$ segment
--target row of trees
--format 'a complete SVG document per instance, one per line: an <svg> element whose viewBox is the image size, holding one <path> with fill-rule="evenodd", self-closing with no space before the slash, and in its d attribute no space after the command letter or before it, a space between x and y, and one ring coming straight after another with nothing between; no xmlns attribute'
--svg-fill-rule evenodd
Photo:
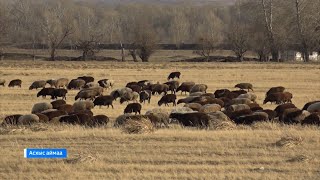
<svg viewBox="0 0 320 180"><path fill-rule="evenodd" d="M215 6L169 5L143 4L124 4L112 6L105 4L86 3L70 0L49 0L45 1L29 0L0 0L0 42L4 45L29 43L34 47L39 43L46 44L49 49L51 60L55 60L56 50L63 44L68 44L83 51L83 60L95 53L96 46L100 43L121 43L132 44L129 52L135 61L139 58L143 61L147 61L156 48L158 43L173 43L178 47L184 43L195 43L200 45L195 52L202 56L209 58L211 52L215 49L225 48L233 50L238 59L242 60L245 52L249 50L256 52L261 61L267 61L270 53L275 61L280 59L279 51L290 49L298 49L304 56L304 60L308 61L310 51L320 51L320 0L238 0L233 6L219 7Z"/></svg>

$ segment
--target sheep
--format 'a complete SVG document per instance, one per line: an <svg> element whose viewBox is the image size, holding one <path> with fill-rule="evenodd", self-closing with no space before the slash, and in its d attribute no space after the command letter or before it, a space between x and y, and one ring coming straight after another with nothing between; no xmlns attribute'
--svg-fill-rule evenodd
<svg viewBox="0 0 320 180"><path fill-rule="evenodd" d="M193 112L197 112L188 107L177 107L179 108L175 108L170 112L173 113L184 113Z"/></svg>
<svg viewBox="0 0 320 180"><path fill-rule="evenodd" d="M114 99L117 100L117 98L121 98L122 95L128 92L133 92L132 89L125 87L126 88L118 89L117 89L111 92L110 95L113 96Z"/></svg>
<svg viewBox="0 0 320 180"><path fill-rule="evenodd" d="M149 90L145 90L141 92L140 91L139 98L140 96L140 101L138 102L142 103L143 102L145 104L146 99L150 105L150 103L152 94L153 93Z"/></svg>
<svg viewBox="0 0 320 180"><path fill-rule="evenodd" d="M55 110L51 111L44 111L40 113L46 115L49 119L49 121L56 117L62 116L63 115L67 115L67 112L59 110Z"/></svg>
<svg viewBox="0 0 320 180"><path fill-rule="evenodd" d="M93 102L95 107L96 106L108 106L108 109L110 105L111 106L113 110L114 107L112 103L114 99L111 95L106 95L108 96L101 96L97 97Z"/></svg>
<svg viewBox="0 0 320 180"><path fill-rule="evenodd" d="M99 96L103 94L104 89L102 87L98 86L92 86L94 87L84 88L80 91L95 91L96 92L96 96Z"/></svg>
<svg viewBox="0 0 320 180"><path fill-rule="evenodd" d="M156 84L153 86L152 87L151 92L152 90L152 95L155 95L153 94L158 93L160 96L162 92L163 93L166 95L167 93L168 90L169 92L169 86L166 84Z"/></svg>
<svg viewBox="0 0 320 180"><path fill-rule="evenodd" d="M94 78L90 76L80 76L82 77L78 77L77 79L81 79L85 81L85 84L92 82L94 82Z"/></svg>
<svg viewBox="0 0 320 180"><path fill-rule="evenodd" d="M17 125L18 121L18 119L22 116L24 115L19 114L16 114L12 115L6 116L4 120L1 124L2 126L5 125Z"/></svg>
<svg viewBox="0 0 320 180"><path fill-rule="evenodd" d="M68 93L67 89L54 89L52 95L51 94L51 99L58 99L58 97L62 97L61 98L66 100L66 94Z"/></svg>
<svg viewBox="0 0 320 180"><path fill-rule="evenodd" d="M264 112L268 114L269 120L272 120L276 118L277 117L277 113L273 110L267 109L263 110L259 110L255 112Z"/></svg>
<svg viewBox="0 0 320 180"><path fill-rule="evenodd" d="M102 87L98 84L94 82L91 82L86 84L83 86L83 89L94 88L99 87L104 88Z"/></svg>
<svg viewBox="0 0 320 180"><path fill-rule="evenodd" d="M249 99L253 102L256 102L257 97L254 93L250 93L248 92L249 93L239 95L237 98L245 98Z"/></svg>
<svg viewBox="0 0 320 180"><path fill-rule="evenodd" d="M74 124L89 126L93 126L93 121L94 123L93 116L86 114L82 113L79 113L71 115L63 116L58 120L63 123Z"/></svg>
<svg viewBox="0 0 320 180"><path fill-rule="evenodd" d="M140 85L142 87L152 84L152 82L148 80L140 80L142 81L138 81L138 85Z"/></svg>
<svg viewBox="0 0 320 180"><path fill-rule="evenodd" d="M237 94L237 97L241 95L242 94L244 94L249 93L247 91L243 90L236 90L229 92L232 93ZM227 96L228 98L228 95Z"/></svg>
<svg viewBox="0 0 320 180"><path fill-rule="evenodd" d="M206 91L208 87L207 85L203 84L197 84L195 85L191 88L189 92L191 93L198 92L202 92L206 93Z"/></svg>
<svg viewBox="0 0 320 180"><path fill-rule="evenodd" d="M244 109L240 110L231 112L226 112L226 114L229 118L233 120L238 117L252 114L252 111L249 109Z"/></svg>
<svg viewBox="0 0 320 180"><path fill-rule="evenodd" d="M13 87L17 86L21 88L22 82L23 81L19 79L15 79L11 81L10 81L8 85L8 87Z"/></svg>
<svg viewBox="0 0 320 180"><path fill-rule="evenodd" d="M296 108L296 106L294 104L290 103L285 103L287 104L282 104L277 106L274 111L278 114L277 115L276 117L281 117L283 113L285 110L285 109L292 108Z"/></svg>
<svg viewBox="0 0 320 180"><path fill-rule="evenodd" d="M190 103L194 100L196 100L194 99L200 96L191 96L181 99L178 100L177 104L186 103Z"/></svg>
<svg viewBox="0 0 320 180"><path fill-rule="evenodd" d="M287 110L286 108L280 117L279 116L279 121L288 124L294 123L295 122L291 119L294 117L302 113L302 110L301 110L297 108L287 108ZM289 115L290 113L290 117Z"/></svg>
<svg viewBox="0 0 320 180"><path fill-rule="evenodd" d="M252 124L255 122L268 121L270 120L264 115L256 114L251 114L253 115L248 115L236 117L233 121L237 124L251 125Z"/></svg>
<svg viewBox="0 0 320 180"><path fill-rule="evenodd" d="M56 88L61 88L59 87L66 88L67 88L67 86L69 82L70 81L66 78L60 78L56 80L54 84L55 89Z"/></svg>
<svg viewBox="0 0 320 180"><path fill-rule="evenodd" d="M167 80L173 79L176 78L180 79L181 73L182 72L171 72L168 77Z"/></svg>
<svg viewBox="0 0 320 180"><path fill-rule="evenodd" d="M230 100L237 98L240 94L241 96L241 94L234 92L230 92L226 94L225 97L225 98L232 99Z"/></svg>
<svg viewBox="0 0 320 180"><path fill-rule="evenodd" d="M187 92L190 92L191 88L196 84L193 82L184 82L177 88L176 92L177 92L181 91L181 95L184 91L186 95Z"/></svg>
<svg viewBox="0 0 320 180"><path fill-rule="evenodd" d="M236 98L231 100L231 104L229 105L240 104L247 104L247 105L251 103L251 100L246 98Z"/></svg>
<svg viewBox="0 0 320 180"><path fill-rule="evenodd" d="M142 91L142 87L139 85L129 85L131 86L126 86L131 89L132 89L132 91L139 93Z"/></svg>
<svg viewBox="0 0 320 180"><path fill-rule="evenodd" d="M172 94L175 94L177 89L179 86L179 82L177 81L170 81L165 83L163 83L169 86L169 90L170 90Z"/></svg>
<svg viewBox="0 0 320 180"><path fill-rule="evenodd" d="M57 109L62 105L66 104L66 101L64 100L54 100L56 101L52 101L51 103L53 107L53 109Z"/></svg>
<svg viewBox="0 0 320 180"><path fill-rule="evenodd" d="M39 121L39 117L37 115L33 114L26 114L28 115L24 115L20 117L19 116L18 123L16 124L21 125L30 125L36 123L40 122Z"/></svg>
<svg viewBox="0 0 320 180"><path fill-rule="evenodd" d="M168 103L173 103L173 106L176 106L176 98L177 98L175 94L166 94L168 95L164 95L158 102L158 105L161 106L163 104L165 104L165 106L169 106Z"/></svg>
<svg viewBox="0 0 320 180"><path fill-rule="evenodd" d="M98 81L99 87L100 85L103 89L104 88L108 89L113 87L114 85L114 80L104 79L102 79Z"/></svg>
<svg viewBox="0 0 320 180"><path fill-rule="evenodd" d="M272 105L272 102L275 102L276 104L280 104L288 102L290 102L291 104L292 100L291 102L292 97L293 97L291 93L287 92L279 92L277 93L269 94L265 99L263 103L263 104L267 104L265 103L270 102Z"/></svg>
<svg viewBox="0 0 320 180"><path fill-rule="evenodd" d="M39 118L39 122L42 123L48 123L49 122L49 118L45 115L41 113L36 113L35 116L36 114Z"/></svg>
<svg viewBox="0 0 320 180"><path fill-rule="evenodd" d="M215 98L215 95L212 93L204 93L200 95L200 97L204 97Z"/></svg>
<svg viewBox="0 0 320 180"><path fill-rule="evenodd" d="M300 110L298 111L292 112L287 114L285 118L284 116L284 119L283 119L286 124L286 122L291 123L302 123L304 119L310 115L311 113L305 110Z"/></svg>
<svg viewBox="0 0 320 180"><path fill-rule="evenodd" d="M199 111L201 109L202 105L198 103L187 103L189 104L185 104L184 107L187 107L195 111Z"/></svg>
<svg viewBox="0 0 320 180"><path fill-rule="evenodd" d="M280 93L284 92L285 88L286 87L278 86L277 87L273 87L269 89L266 93L266 97L271 94L276 93Z"/></svg>
<svg viewBox="0 0 320 180"><path fill-rule="evenodd" d="M87 99L94 100L95 97L98 96L97 92L92 90L82 90L75 96L75 100L81 99L80 100L84 99L85 100Z"/></svg>
<svg viewBox="0 0 320 180"><path fill-rule="evenodd" d="M221 98L216 98L220 100L224 103L225 106L231 103L232 100L226 97L219 97Z"/></svg>
<svg viewBox="0 0 320 180"><path fill-rule="evenodd" d="M237 84L233 87L238 88L242 89L240 90L247 89L249 92L249 90L253 91L253 85L250 83L241 83Z"/></svg>
<svg viewBox="0 0 320 180"><path fill-rule="evenodd" d="M41 88L44 88L46 84L46 81L40 80L41 81L37 81L33 82L29 88L29 90Z"/></svg>
<svg viewBox="0 0 320 180"><path fill-rule="evenodd" d="M306 103L302 109L303 110L307 110L310 105L320 102L320 101L313 101Z"/></svg>
<svg viewBox="0 0 320 180"><path fill-rule="evenodd" d="M73 112L77 112L81 111L90 110L93 108L94 108L94 103L91 101L86 100L84 101L76 101L73 105Z"/></svg>
<svg viewBox="0 0 320 180"><path fill-rule="evenodd" d="M191 102L196 103L198 103L202 105L211 104L218 104L222 107L226 106L225 105L223 101L219 99L215 98L207 97L198 97L201 99L197 99L197 98L191 101Z"/></svg>
<svg viewBox="0 0 320 180"><path fill-rule="evenodd" d="M67 114L69 115L82 114L86 114L93 117L93 112L91 110L85 109L86 110L76 111L74 111Z"/></svg>
<svg viewBox="0 0 320 180"><path fill-rule="evenodd" d="M59 110L64 111L68 113L72 112L73 110L73 106L69 104L64 104L60 106L56 109Z"/></svg>
<svg viewBox="0 0 320 180"><path fill-rule="evenodd" d="M214 113L218 111L221 111L221 106L218 104L209 104L202 106L199 110L199 112L206 113Z"/></svg>
<svg viewBox="0 0 320 180"><path fill-rule="evenodd" d="M259 104L255 103L250 103L248 104L247 104L250 108L252 111L263 110L262 106L261 108Z"/></svg>
<svg viewBox="0 0 320 180"><path fill-rule="evenodd" d="M37 97L43 96L41 97L46 98L46 96L52 96L53 94L53 92L55 88L44 88L42 89L37 93Z"/></svg>
<svg viewBox="0 0 320 180"><path fill-rule="evenodd" d="M124 103L122 102L127 102L132 101L137 102L138 97L139 99L139 94L136 92L127 92L123 94L120 99L120 104Z"/></svg>
<svg viewBox="0 0 320 180"><path fill-rule="evenodd" d="M195 97L199 97L203 95L204 94L206 93L202 92L196 92L194 93L190 93L189 96L190 98L190 96Z"/></svg>
<svg viewBox="0 0 320 180"><path fill-rule="evenodd" d="M5 86L5 82L7 82L3 79L0 79L0 85L4 87Z"/></svg>
<svg viewBox="0 0 320 180"><path fill-rule="evenodd" d="M106 126L108 124L109 120L109 118L107 116L103 115L95 115L97 116L93 116L93 126Z"/></svg>
<svg viewBox="0 0 320 180"><path fill-rule="evenodd" d="M320 126L320 113L312 113L304 119L301 123L303 125L316 125Z"/></svg>
<svg viewBox="0 0 320 180"><path fill-rule="evenodd" d="M52 79L48 80L45 82L51 86L49 87L54 87L56 82L56 80Z"/></svg>
<svg viewBox="0 0 320 180"><path fill-rule="evenodd" d="M229 92L230 94L230 90L226 89L219 89L215 91L214 94L216 98L218 98L225 97Z"/></svg>
<svg viewBox="0 0 320 180"><path fill-rule="evenodd" d="M133 113L134 112L136 116L137 113L141 114L141 110L142 108L141 104L137 103L131 103L129 104L128 104L124 110L124 114L131 113Z"/></svg>
<svg viewBox="0 0 320 180"><path fill-rule="evenodd" d="M265 120L270 120L269 117L268 113L261 111L255 111L257 112L253 112L252 115L258 115L266 117L265 118Z"/></svg>
<svg viewBox="0 0 320 180"><path fill-rule="evenodd" d="M174 120L177 120L179 124L183 125L184 126L188 126L195 127L203 129L203 128L207 128L209 124L209 117L208 115L204 113L195 112L191 112L189 113L174 113L170 114L170 118Z"/></svg>
<svg viewBox="0 0 320 180"><path fill-rule="evenodd" d="M79 90L85 86L86 82L82 79L73 79L68 83L67 88L67 89L71 90L72 89L79 89Z"/></svg>
<svg viewBox="0 0 320 180"><path fill-rule="evenodd" d="M316 102L318 103L311 104L307 109L307 111L312 112L310 113L316 112L320 112L320 102Z"/></svg>
<svg viewBox="0 0 320 180"><path fill-rule="evenodd" d="M238 111L246 109L250 109L250 107L246 104L234 104L236 105L232 105L227 108L227 111L232 112Z"/></svg>
<svg viewBox="0 0 320 180"><path fill-rule="evenodd" d="M31 113L33 114L37 113L41 113L41 112L49 109L53 109L53 107L51 103L45 102L40 102L42 103L37 103L33 105Z"/></svg>

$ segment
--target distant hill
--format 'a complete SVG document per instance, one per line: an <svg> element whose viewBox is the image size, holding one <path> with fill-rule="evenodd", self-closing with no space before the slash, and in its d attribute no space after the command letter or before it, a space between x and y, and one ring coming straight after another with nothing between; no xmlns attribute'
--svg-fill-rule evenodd
<svg viewBox="0 0 320 180"><path fill-rule="evenodd" d="M92 1L108 3L113 4L133 3L139 3L156 4L181 4L185 3L197 5L211 4L224 5L232 5L237 0L90 0L92 3ZM90 1L88 0L76 0L79 1Z"/></svg>

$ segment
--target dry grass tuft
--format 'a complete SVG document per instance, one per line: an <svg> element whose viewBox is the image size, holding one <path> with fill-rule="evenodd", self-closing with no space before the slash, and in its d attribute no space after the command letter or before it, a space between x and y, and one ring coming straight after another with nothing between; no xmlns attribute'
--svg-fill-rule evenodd
<svg viewBox="0 0 320 180"><path fill-rule="evenodd" d="M68 159L64 159L64 163L69 164L84 163L92 163L96 161L97 161L98 157L97 155L87 154L88 155L82 154L79 154L75 155L76 157Z"/></svg>
<svg viewBox="0 0 320 180"><path fill-rule="evenodd" d="M231 121L212 121L210 125L210 129L217 130L232 130L236 128L236 124Z"/></svg>
<svg viewBox="0 0 320 180"><path fill-rule="evenodd" d="M44 131L48 131L49 130L49 126L45 124L37 123L37 124L21 126L9 125L11 126L4 126L0 127L0 135L13 134L28 134L34 132Z"/></svg>
<svg viewBox="0 0 320 180"><path fill-rule="evenodd" d="M281 124L274 122L258 122L254 123L251 127L253 128L251 129L260 130L277 130L281 129Z"/></svg>
<svg viewBox="0 0 320 180"><path fill-rule="evenodd" d="M130 134L146 134L154 132L155 129L153 125L149 119L143 118L139 120L134 120L130 119L127 121L125 123L122 129L123 131L124 132Z"/></svg>
<svg viewBox="0 0 320 180"><path fill-rule="evenodd" d="M276 146L281 147L292 148L298 145L301 145L303 140L301 137L300 137L286 136L288 137L283 137L278 141L275 143Z"/></svg>
<svg viewBox="0 0 320 180"><path fill-rule="evenodd" d="M296 162L310 162L308 161L312 160L312 158L306 155L300 155L296 156L292 158L287 160L287 162L295 163Z"/></svg>

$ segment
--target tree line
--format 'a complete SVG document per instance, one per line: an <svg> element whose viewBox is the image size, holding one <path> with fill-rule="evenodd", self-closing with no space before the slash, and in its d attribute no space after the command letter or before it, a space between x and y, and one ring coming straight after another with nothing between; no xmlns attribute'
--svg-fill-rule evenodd
<svg viewBox="0 0 320 180"><path fill-rule="evenodd" d="M255 52L261 61L269 61L271 56L273 61L278 61L281 57L279 53L286 50L295 50L302 53L304 61L309 62L309 54L313 51L320 52L320 0L238 0L234 5L228 6L182 4L178 5L152 4L119 4L115 5L69 0L47 0L43 1L33 0L0 0L0 38L1 46L29 43L34 47L39 43L44 44L48 47L51 59L55 61L56 51L62 44L69 44L82 51L82 56L84 60L96 53L98 44L107 43L131 44L129 53L136 62L139 58L143 61L147 61L160 43L175 44L178 49L183 43L197 44L196 53L208 59L214 50L225 46L233 51L239 61L243 60L244 54L249 50Z"/></svg>

